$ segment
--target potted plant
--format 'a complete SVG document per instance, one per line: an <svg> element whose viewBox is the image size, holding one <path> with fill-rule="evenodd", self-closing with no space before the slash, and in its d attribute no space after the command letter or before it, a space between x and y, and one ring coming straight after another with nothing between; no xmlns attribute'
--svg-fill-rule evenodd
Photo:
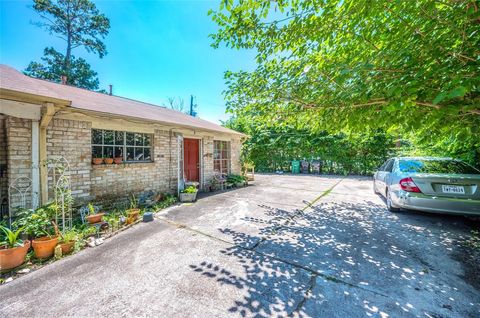
<svg viewBox="0 0 480 318"><path fill-rule="evenodd" d="M123 157L114 157L113 160L115 164L121 164L123 161Z"/></svg>
<svg viewBox="0 0 480 318"><path fill-rule="evenodd" d="M113 158L104 158L105 165L106 164L113 164L114 160Z"/></svg>
<svg viewBox="0 0 480 318"><path fill-rule="evenodd" d="M196 200L196 198L198 190L195 186L192 185L185 188L185 189L180 192L180 201L183 202L192 202Z"/></svg>
<svg viewBox="0 0 480 318"><path fill-rule="evenodd" d="M1 229L5 235L4 239L0 240L0 270L6 270L14 268L19 266L23 263L28 250L30 247L30 241L28 240L23 241L19 238L19 234L23 231L22 227L14 232L8 228L0 226L0 230Z"/></svg>
<svg viewBox="0 0 480 318"><path fill-rule="evenodd" d="M245 184L245 179L244 177L239 175L232 174L227 177L227 183L229 183L236 186L237 187L243 187Z"/></svg>
<svg viewBox="0 0 480 318"><path fill-rule="evenodd" d="M58 243L58 235L56 229L55 231L53 220L55 215L58 211L58 206L54 203L50 203L34 210L23 210L19 212L17 220L13 224L13 228L23 228L23 232L33 239L32 242L32 246L34 250L35 257L42 259L51 257L53 255L55 247Z"/></svg>
<svg viewBox="0 0 480 318"><path fill-rule="evenodd" d="M127 213L127 219L126 223L129 224L130 224L136 221L140 212L140 210L138 207L138 201L135 197L134 194L132 194L130 200L130 208L126 211Z"/></svg>
<svg viewBox="0 0 480 318"><path fill-rule="evenodd" d="M89 223L89 224L93 224L101 222L103 217L105 213L97 213L97 209L90 203L88 205L88 209L89 211L87 216L85 217Z"/></svg>
<svg viewBox="0 0 480 318"><path fill-rule="evenodd" d="M101 165L103 162L104 161L103 156L99 155L97 155L93 157L92 162L95 165Z"/></svg>
<svg viewBox="0 0 480 318"><path fill-rule="evenodd" d="M62 250L62 255L65 255L71 252L75 243L79 238L79 236L76 230L75 229L71 229L62 233L60 233L60 246Z"/></svg>

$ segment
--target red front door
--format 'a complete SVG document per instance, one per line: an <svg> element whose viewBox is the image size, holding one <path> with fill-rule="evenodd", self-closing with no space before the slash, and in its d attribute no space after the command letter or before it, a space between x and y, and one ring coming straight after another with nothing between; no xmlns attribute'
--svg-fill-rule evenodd
<svg viewBox="0 0 480 318"><path fill-rule="evenodd" d="M195 181L199 182L199 139L184 139L184 167L185 177L187 181Z"/></svg>

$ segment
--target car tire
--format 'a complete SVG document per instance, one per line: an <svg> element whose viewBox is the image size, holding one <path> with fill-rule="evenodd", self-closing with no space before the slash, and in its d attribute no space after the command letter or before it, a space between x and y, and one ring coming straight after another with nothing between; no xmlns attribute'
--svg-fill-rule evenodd
<svg viewBox="0 0 480 318"><path fill-rule="evenodd" d="M386 202L387 208L389 212L396 212L400 211L400 209L393 206L392 203L393 205L391 198L390 192L387 188L386 195Z"/></svg>

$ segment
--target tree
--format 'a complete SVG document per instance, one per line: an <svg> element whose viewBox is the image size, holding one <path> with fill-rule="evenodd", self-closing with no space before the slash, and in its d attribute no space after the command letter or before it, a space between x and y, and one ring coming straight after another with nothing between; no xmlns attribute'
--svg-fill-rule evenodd
<svg viewBox="0 0 480 318"><path fill-rule="evenodd" d="M360 131L381 128L398 135L414 135L416 142L425 145L425 149L441 148L446 153L462 154L480 152L480 31L480 14L476 2L470 0L448 1L425 0L417 1L320 0L304 1L238 1L227 0L222 2L218 11L209 11L219 28L217 33L212 35L214 48L224 44L230 48L255 50L257 66L254 71L225 72L227 90L225 95L228 109L238 116L254 115L256 120L269 124L307 127L314 131Z"/></svg>
<svg viewBox="0 0 480 318"><path fill-rule="evenodd" d="M25 70L24 73L27 75L56 82L60 82L61 78L60 79L61 74L66 76L70 85L91 90L98 90L99 86L99 82L97 77L97 73L91 69L89 64L83 58L75 58L72 54L69 72L66 73L63 69L63 62L65 59L64 55L56 51L52 48L46 48L44 51L44 55L41 59L43 63L35 62L31 62Z"/></svg>
<svg viewBox="0 0 480 318"><path fill-rule="evenodd" d="M40 14L42 21L36 24L60 38L66 42L66 49L59 67L53 67L45 64L42 68L40 63L32 62L28 68L35 69L41 68L48 71L53 70L59 73L52 73L51 77L60 78L61 75L67 75L72 74L72 69L76 67L78 72L79 63L91 69L84 59L75 60L72 52L75 48L82 47L88 52L96 54L101 58L107 53L105 44L102 41L108 33L110 26L109 20L105 15L101 14L94 4L88 0L34 0L33 8ZM44 59L56 59L60 53L51 51L54 49L46 49L50 56L45 55ZM73 84L74 79L67 78L67 84ZM88 81L99 81L95 78L89 78Z"/></svg>
<svg viewBox="0 0 480 318"><path fill-rule="evenodd" d="M185 107L184 103L184 99L180 97L174 98L176 97L168 97L167 99L168 107L172 109L180 112L189 114L189 110L186 110Z"/></svg>

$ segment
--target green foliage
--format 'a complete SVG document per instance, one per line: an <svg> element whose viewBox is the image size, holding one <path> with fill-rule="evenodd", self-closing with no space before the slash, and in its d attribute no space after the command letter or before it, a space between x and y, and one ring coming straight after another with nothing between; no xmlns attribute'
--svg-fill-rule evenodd
<svg viewBox="0 0 480 318"><path fill-rule="evenodd" d="M0 226L0 230L4 233L4 237L0 240L0 246L7 246L7 248L12 248L16 247L21 246L23 245L23 241L19 238L20 233L22 232L23 228L18 228L15 232L6 227L2 226Z"/></svg>
<svg viewBox="0 0 480 318"><path fill-rule="evenodd" d="M274 125L270 127L255 120L245 120L241 117L233 117L226 123L227 127L241 131L250 136L244 143L242 157L243 162L252 162L255 166L257 171L264 172L270 172L279 170L290 171L291 160L312 159L318 159L322 161L322 172L338 174L370 174L388 158L396 153L394 137L381 130L377 130L361 133L344 133L330 134L325 131L315 132L306 128L299 128L292 126Z"/></svg>
<svg viewBox="0 0 480 318"><path fill-rule="evenodd" d="M220 29L212 36L214 48L223 44L232 48L257 51L257 67L252 71L225 72L227 108L244 124L253 120L267 127L304 129L311 133L327 132L335 135L340 131L360 134L381 129L395 136L409 139L425 151L472 158L479 164L480 140L480 34L478 30L480 15L477 4L469 0L442 2L432 0L410 1L325 0L299 1L222 1L219 10L209 13Z"/></svg>
<svg viewBox="0 0 480 318"><path fill-rule="evenodd" d="M57 205L54 203L50 203L40 207L35 210L27 209L23 209L18 211L16 215L16 220L12 223L12 228L17 229L22 228L24 233L25 233L31 237L36 238L44 236L49 236L55 234L55 230L51 220L55 220L54 219L58 209Z"/></svg>
<svg viewBox="0 0 480 318"><path fill-rule="evenodd" d="M170 194L166 194L164 198L159 202L157 202L153 208L156 211L166 208L176 203L177 202L177 198L174 196Z"/></svg>
<svg viewBox="0 0 480 318"><path fill-rule="evenodd" d="M93 215L97 214L97 211L95 207L92 203L88 203L87 208L88 206L88 215Z"/></svg>
<svg viewBox="0 0 480 318"><path fill-rule="evenodd" d="M246 182L246 178L245 177L240 175L231 174L227 176L227 182L230 183L235 184L240 183L244 183Z"/></svg>
<svg viewBox="0 0 480 318"><path fill-rule="evenodd" d="M72 241L77 241L81 239L81 235L79 231L77 229L73 228L71 229L61 233L60 240L61 243L66 243Z"/></svg>
<svg viewBox="0 0 480 318"><path fill-rule="evenodd" d="M91 69L89 64L82 58L76 58L72 55L69 69L65 71L64 66L65 56L51 47L49 48L45 48L43 57L41 58L42 62L31 62L24 71L24 74L34 77L60 83L62 74L66 76L70 85L91 90L98 90L99 86L99 81L97 77L97 73Z"/></svg>
<svg viewBox="0 0 480 318"><path fill-rule="evenodd" d="M130 205L130 209L134 209L138 208L138 201L133 193L132 193L129 200Z"/></svg>
<svg viewBox="0 0 480 318"><path fill-rule="evenodd" d="M194 186L189 186L187 187L180 192L184 193L194 193L198 192L197 188Z"/></svg>
<svg viewBox="0 0 480 318"><path fill-rule="evenodd" d="M33 8L40 16L42 20L36 24L50 33L55 35L66 42L66 49L64 55L56 51L52 48L45 48L45 55L42 59L44 63L35 62L31 62L25 71L26 74L37 77L56 81L60 80L61 75L67 76L67 84L73 85L88 89L98 89L98 80L95 72L91 70L89 65L83 58L76 59L72 54L73 49L83 47L87 52L97 54L101 59L107 52L103 40L108 33L110 26L109 19L97 9L94 3L88 0L34 0Z"/></svg>
<svg viewBox="0 0 480 318"><path fill-rule="evenodd" d="M96 54L101 58L107 53L105 44L101 41L108 33L110 26L109 19L97 9L94 3L88 0L34 0L33 9L38 12L43 21L36 24L42 27L51 34L55 34L60 38L66 41L71 48L82 47L89 52Z"/></svg>

